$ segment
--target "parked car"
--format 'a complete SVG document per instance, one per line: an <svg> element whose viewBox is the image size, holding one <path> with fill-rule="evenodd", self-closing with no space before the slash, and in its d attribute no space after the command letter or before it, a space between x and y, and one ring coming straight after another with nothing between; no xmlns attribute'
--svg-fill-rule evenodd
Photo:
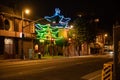
<svg viewBox="0 0 120 80"><path fill-rule="evenodd" d="M104 53L109 54L113 54L115 52L112 50L104 50Z"/></svg>

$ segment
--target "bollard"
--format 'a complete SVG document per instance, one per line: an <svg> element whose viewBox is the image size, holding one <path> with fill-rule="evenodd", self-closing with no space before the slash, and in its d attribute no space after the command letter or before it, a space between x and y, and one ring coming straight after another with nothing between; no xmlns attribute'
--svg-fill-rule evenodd
<svg viewBox="0 0 120 80"><path fill-rule="evenodd" d="M102 80L112 80L113 72L113 62L107 62L109 63L105 63L102 70Z"/></svg>

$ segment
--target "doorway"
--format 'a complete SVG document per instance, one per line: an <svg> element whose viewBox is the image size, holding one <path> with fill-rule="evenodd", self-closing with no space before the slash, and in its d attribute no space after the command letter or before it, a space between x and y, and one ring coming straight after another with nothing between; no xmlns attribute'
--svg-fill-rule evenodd
<svg viewBox="0 0 120 80"><path fill-rule="evenodd" d="M9 59L13 58L14 54L13 56L13 40L10 38L5 38L4 41L5 45L4 48L4 52L5 58Z"/></svg>

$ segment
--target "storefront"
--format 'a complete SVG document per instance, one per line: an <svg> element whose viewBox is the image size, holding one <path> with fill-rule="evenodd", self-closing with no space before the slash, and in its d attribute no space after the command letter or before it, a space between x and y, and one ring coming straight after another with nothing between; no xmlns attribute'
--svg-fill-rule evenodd
<svg viewBox="0 0 120 80"><path fill-rule="evenodd" d="M34 45L33 42L35 38L35 36L33 35L34 31L33 33L34 29L34 24L35 23L31 24L32 21L27 19L24 19L24 25L28 25L27 27L23 29L24 35L24 39L22 39L20 35L22 30L22 23L21 19L22 21L21 17L17 17L14 15L8 14L1 12L0 15L0 59L11 59L20 58L22 51L21 53L22 46L23 48L24 52L24 56L25 54L26 58L29 58L29 50L33 48ZM23 46L22 45L21 43L23 42Z"/></svg>

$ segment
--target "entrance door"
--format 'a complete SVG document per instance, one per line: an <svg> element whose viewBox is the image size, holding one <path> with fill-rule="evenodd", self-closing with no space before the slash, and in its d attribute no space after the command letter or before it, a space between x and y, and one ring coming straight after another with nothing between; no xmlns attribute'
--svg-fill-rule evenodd
<svg viewBox="0 0 120 80"><path fill-rule="evenodd" d="M9 38L5 38L4 42L5 40L5 46L4 50L5 54L5 58L13 58L13 40Z"/></svg>

